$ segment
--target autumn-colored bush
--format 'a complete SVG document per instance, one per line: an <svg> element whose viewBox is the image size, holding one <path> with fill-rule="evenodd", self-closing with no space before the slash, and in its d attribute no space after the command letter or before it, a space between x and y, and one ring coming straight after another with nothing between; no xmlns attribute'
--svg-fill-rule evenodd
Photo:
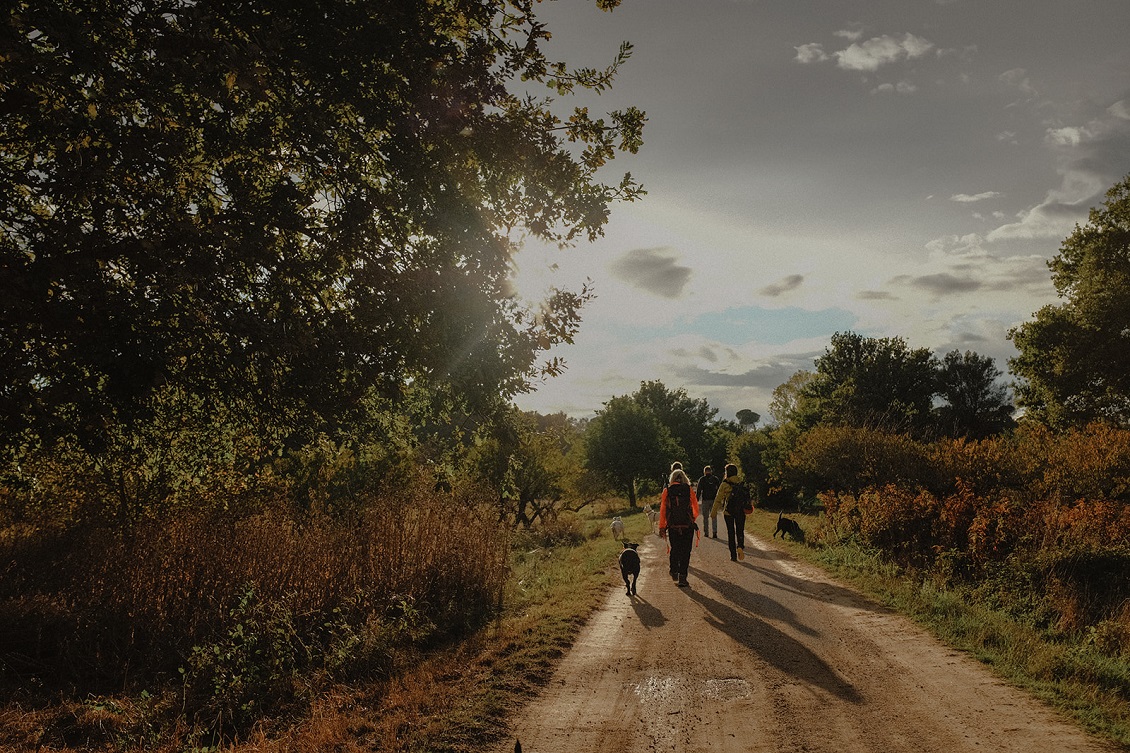
<svg viewBox="0 0 1130 753"><path fill-rule="evenodd" d="M824 491L859 493L866 489L882 488L888 485L919 486L930 478L931 471L925 446L906 435L892 434L876 430L852 427L817 427L802 434L786 460L785 476L789 484L813 494Z"/></svg>
<svg viewBox="0 0 1130 753"><path fill-rule="evenodd" d="M1041 425L1025 425L1017 433L1012 449L1035 498L1067 503L1080 499L1130 501L1130 431L1096 423L1080 429L1072 429L1057 433Z"/></svg>
<svg viewBox="0 0 1130 753"><path fill-rule="evenodd" d="M963 490L977 495L996 494L1006 490L1017 490L1025 487L1025 477L1014 450L1014 441L1009 438L998 436L980 440L954 439L945 438L929 444L926 448L931 469L928 487L938 496L947 496Z"/></svg>

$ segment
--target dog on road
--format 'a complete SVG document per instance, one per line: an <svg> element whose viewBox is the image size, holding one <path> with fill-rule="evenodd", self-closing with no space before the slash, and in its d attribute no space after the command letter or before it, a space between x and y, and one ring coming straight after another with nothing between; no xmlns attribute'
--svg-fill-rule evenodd
<svg viewBox="0 0 1130 753"><path fill-rule="evenodd" d="M636 594L636 584L641 568L641 561L637 549L639 544L624 541L622 550L619 556L619 566L626 588L627 595L632 596Z"/></svg>
<svg viewBox="0 0 1130 753"><path fill-rule="evenodd" d="M783 517L783 511L779 516L773 536L775 538L779 532L783 540L787 534L792 537L794 541L804 541L804 532L796 521L789 518Z"/></svg>
<svg viewBox="0 0 1130 753"><path fill-rule="evenodd" d="M618 540L622 540L624 535L624 524L620 516L613 517L611 524L611 528L614 539Z"/></svg>
<svg viewBox="0 0 1130 753"><path fill-rule="evenodd" d="M652 530L654 531L658 520L659 514L652 506L651 504L645 504L643 510L645 515L649 520L652 525Z"/></svg>

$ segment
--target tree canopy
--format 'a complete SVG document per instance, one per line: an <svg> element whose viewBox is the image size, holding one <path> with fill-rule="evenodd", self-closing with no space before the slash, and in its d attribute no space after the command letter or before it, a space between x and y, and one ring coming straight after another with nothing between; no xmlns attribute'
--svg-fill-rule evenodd
<svg viewBox="0 0 1130 753"><path fill-rule="evenodd" d="M617 396L608 401L586 428L585 439L585 458L588 467L603 474L626 493L632 506L636 505L636 481L660 474L679 450L667 429L657 417L631 396Z"/></svg>
<svg viewBox="0 0 1130 753"><path fill-rule="evenodd" d="M936 360L927 348L910 349L902 337L870 338L851 332L836 332L823 355L815 360L815 375L802 388L812 413L808 420L823 424L880 428L892 431L912 431L922 429L929 421L935 389Z"/></svg>
<svg viewBox="0 0 1130 753"><path fill-rule="evenodd" d="M1014 424L1011 416L1014 406L1007 387L998 380L1004 374L997 368L993 359L974 352L954 350L946 354L939 365L937 385L938 394L946 402L934 409L941 433L949 436L980 439L1002 432Z"/></svg>
<svg viewBox="0 0 1130 753"><path fill-rule="evenodd" d="M613 201L638 197L642 190L629 174L605 184L597 173L617 152L638 150L645 115L633 107L596 119L584 108L560 114L557 100L582 87L603 91L631 50L625 43L607 70L572 70L545 57L539 46L550 34L534 14L534 0L453 0L449 2L228 0L61 0L47 4L17 0L0 28L0 192L7 198L0 215L0 437L72 437L95 449L111 427L146 419L161 394L200 395L271 423L281 436L297 442L314 432L342 433L372 399L397 400L405 388L425 386L470 409L525 390L533 375L557 372L559 362L538 363L540 352L573 338L588 291L555 291L540 310L529 310L512 298L507 281L513 251L525 235L563 244L599 235Z"/></svg>
<svg viewBox="0 0 1130 753"><path fill-rule="evenodd" d="M1049 263L1053 283L1064 303L1046 306L1035 313L1034 319L1011 330L1009 334L1020 354L1009 362L1012 371L1020 380L1017 388L1018 402L1031 417L1055 426L1078 425L1097 419L1124 426L1130 425L1130 175L1108 190L1104 205L1090 210L1088 224L1078 227L1063 242L1059 252Z"/></svg>

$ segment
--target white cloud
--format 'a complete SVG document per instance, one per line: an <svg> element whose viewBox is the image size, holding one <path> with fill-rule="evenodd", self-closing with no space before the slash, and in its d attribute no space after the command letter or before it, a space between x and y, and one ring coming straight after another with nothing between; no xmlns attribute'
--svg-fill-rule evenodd
<svg viewBox="0 0 1130 753"><path fill-rule="evenodd" d="M1002 196L1001 192L991 191L987 191L972 195L966 194L953 194L949 200L960 203L972 203Z"/></svg>
<svg viewBox="0 0 1130 753"><path fill-rule="evenodd" d="M1052 144L1060 146L1076 146L1084 140L1086 133L1083 128L1073 127L1064 127L1062 128L1048 129L1046 133L1047 140Z"/></svg>
<svg viewBox="0 0 1130 753"><path fill-rule="evenodd" d="M857 42L863 35L862 29L844 29L834 32L834 36L844 38L852 42Z"/></svg>
<svg viewBox="0 0 1130 753"><path fill-rule="evenodd" d="M818 43L811 43L798 46L794 48L797 52L796 60L803 64L808 64L826 61L829 57L824 51L822 45Z"/></svg>
<svg viewBox="0 0 1130 753"><path fill-rule="evenodd" d="M890 94L909 95L915 93L919 88L915 85L906 81L901 81L895 84L884 83L872 89L872 94Z"/></svg>
<svg viewBox="0 0 1130 753"><path fill-rule="evenodd" d="M854 43L845 49L833 54L837 61L837 66L846 70L873 72L883 66L903 60L916 59L925 56L935 45L925 39L906 32L901 38L887 35L872 38L862 43Z"/></svg>
<svg viewBox="0 0 1130 753"><path fill-rule="evenodd" d="M1106 190L1123 177L1130 166L1130 113L1123 99L1106 108L1098 117L1080 125L1059 126L1047 129L1044 142L1059 162L1060 186L1047 192L1042 202L1018 213L1015 221L998 227L987 235L988 241L1047 239L1062 239L1072 232L1076 223L1085 222L1089 208L1101 203Z"/></svg>
<svg viewBox="0 0 1130 753"><path fill-rule="evenodd" d="M1008 85L1016 88L1027 95L1035 96L1039 94L1029 78L1027 70L1023 68L1014 68L999 75L999 80Z"/></svg>

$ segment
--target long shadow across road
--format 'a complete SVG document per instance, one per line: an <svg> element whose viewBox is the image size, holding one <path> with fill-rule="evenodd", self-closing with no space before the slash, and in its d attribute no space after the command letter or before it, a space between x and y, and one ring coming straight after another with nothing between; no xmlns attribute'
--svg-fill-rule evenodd
<svg viewBox="0 0 1130 753"><path fill-rule="evenodd" d="M781 674L816 687L847 702L857 704L863 700L855 689L821 658L800 642L759 617L753 610L760 609L777 617L784 615L792 616L792 612L779 603L767 597L755 594L733 583L697 569L693 572L704 584L716 590L731 603L725 603L712 598L698 590L687 589L688 596L707 610L706 622L730 637L760 659L778 670ZM806 634L816 636L818 632L807 626L800 626L794 619L790 623Z"/></svg>

